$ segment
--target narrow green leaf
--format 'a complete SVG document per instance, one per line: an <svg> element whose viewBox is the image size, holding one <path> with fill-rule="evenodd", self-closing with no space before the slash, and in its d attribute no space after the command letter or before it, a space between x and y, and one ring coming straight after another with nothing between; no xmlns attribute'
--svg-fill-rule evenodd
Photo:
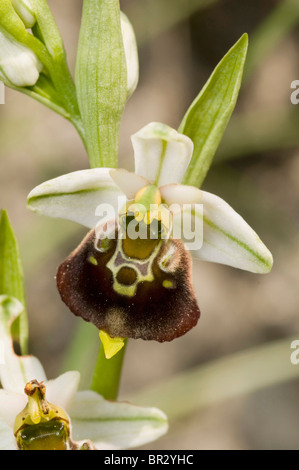
<svg viewBox="0 0 299 470"><path fill-rule="evenodd" d="M184 134L191 138L194 144L194 149L193 156L184 178L184 183L189 185L200 186L203 182L212 162L214 155L220 142L236 103L241 82L248 44L248 37L245 33L219 63L206 84L188 110L179 128L179 132Z"/></svg>
<svg viewBox="0 0 299 470"><path fill-rule="evenodd" d="M19 340L23 355L27 353L28 333L28 327L27 316L25 306L25 293L22 267L19 252L18 245L11 225L5 210L2 209L0 219L0 295L5 295L13 297L19 300L24 306L24 311L17 319L13 325L12 331L14 336Z"/></svg>
<svg viewBox="0 0 299 470"><path fill-rule="evenodd" d="M121 30L119 0L84 0L76 69L76 80L79 105L86 134L87 149L91 167L117 167L118 153L119 131L121 118L127 98L127 71L125 54Z"/></svg>

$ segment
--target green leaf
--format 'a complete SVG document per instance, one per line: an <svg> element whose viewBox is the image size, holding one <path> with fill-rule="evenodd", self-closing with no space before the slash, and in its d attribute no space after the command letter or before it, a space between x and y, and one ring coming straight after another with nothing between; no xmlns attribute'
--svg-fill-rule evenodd
<svg viewBox="0 0 299 470"><path fill-rule="evenodd" d="M14 337L16 337L20 343L21 349L23 354L27 354L28 332L28 328L27 315L25 307L25 295L23 273L19 252L17 241L5 210L2 209L0 219L0 295L5 295L13 297L20 301L24 306L24 311L16 320L13 325L12 329Z"/></svg>
<svg viewBox="0 0 299 470"><path fill-rule="evenodd" d="M76 80L79 105L86 135L87 148L91 167L117 167L118 153L119 131L121 118L127 98L127 71L125 54L121 30L119 0L84 0L76 69Z"/></svg>
<svg viewBox="0 0 299 470"><path fill-rule="evenodd" d="M200 186L203 182L212 162L214 155L220 142L236 103L241 82L248 44L248 37L245 33L234 46L229 51L217 66L206 84L188 110L179 128L179 132L184 134L191 138L194 144L194 149L193 156L184 178L184 183L189 185Z"/></svg>

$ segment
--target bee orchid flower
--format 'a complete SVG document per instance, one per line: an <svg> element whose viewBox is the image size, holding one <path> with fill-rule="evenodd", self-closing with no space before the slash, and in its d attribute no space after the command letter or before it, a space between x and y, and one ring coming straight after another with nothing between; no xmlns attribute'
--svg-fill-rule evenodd
<svg viewBox="0 0 299 470"><path fill-rule="evenodd" d="M0 359L0 380L2 387L0 391L0 450L79 450L124 449L139 446L156 439L167 431L167 417L157 408L145 408L125 403L108 401L94 391L78 391L80 376L79 372L69 371L52 380L47 380L43 367L37 358L30 356L17 356L14 351L10 331L11 325L23 310L23 305L16 299L6 296L0 296L0 342L3 346L4 355Z"/></svg>
<svg viewBox="0 0 299 470"><path fill-rule="evenodd" d="M191 256L199 260L216 262L257 273L265 273L271 270L272 255L249 225L228 204L216 195L182 183L192 156L193 144L190 138L163 124L151 123L132 136L135 159L135 173L120 169L99 168L71 173L46 182L37 187L28 196L28 207L39 214L72 220L92 229L80 245L58 269L57 283L62 299L74 314L95 324L101 332L101 340L108 342L111 338L120 341L124 338L139 338L161 342L170 341L184 334L197 324L200 312L192 286L191 271ZM115 211L116 217L109 211L108 204ZM194 237L190 243L190 233Z"/></svg>

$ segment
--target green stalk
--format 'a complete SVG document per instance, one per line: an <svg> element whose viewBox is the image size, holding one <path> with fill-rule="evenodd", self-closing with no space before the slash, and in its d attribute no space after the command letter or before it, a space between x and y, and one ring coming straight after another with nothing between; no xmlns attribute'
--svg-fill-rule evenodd
<svg viewBox="0 0 299 470"><path fill-rule="evenodd" d="M101 395L106 399L111 400L115 400L117 399L121 376L122 368L126 347L127 340L124 346L114 357L110 359L106 359L103 346L101 344L95 369L92 381L91 389Z"/></svg>

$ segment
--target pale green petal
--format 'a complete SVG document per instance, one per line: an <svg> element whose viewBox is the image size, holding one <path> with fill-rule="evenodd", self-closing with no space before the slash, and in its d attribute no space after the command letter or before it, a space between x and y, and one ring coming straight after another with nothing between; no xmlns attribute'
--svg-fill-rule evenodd
<svg viewBox="0 0 299 470"><path fill-rule="evenodd" d="M71 403L75 396L79 386L80 378L80 373L76 371L69 371L52 380L51 380L46 383L46 397L49 402L53 404L62 408L67 411Z"/></svg>
<svg viewBox="0 0 299 470"><path fill-rule="evenodd" d="M184 176L192 155L193 149L193 142L187 137L166 125L159 123L150 123L131 137L134 150L135 160L135 173L142 176L158 186L166 185L170 183L180 183Z"/></svg>
<svg viewBox="0 0 299 470"><path fill-rule="evenodd" d="M111 177L115 183L119 188L126 196L128 200L134 199L135 196L138 191L150 183L147 179L134 173L128 171L123 169L114 169L109 172Z"/></svg>
<svg viewBox="0 0 299 470"><path fill-rule="evenodd" d="M137 86L139 77L139 66L137 44L134 31L132 26L129 20L125 14L121 11L121 28L126 59L127 73L127 87L128 97L130 97L135 90Z"/></svg>
<svg viewBox="0 0 299 470"><path fill-rule="evenodd" d="M23 394L11 392L4 390L0 390L0 419L4 420L9 426L13 428L15 420L17 416L25 407L27 403L27 397L23 391Z"/></svg>
<svg viewBox="0 0 299 470"><path fill-rule="evenodd" d="M32 190L28 197L28 207L35 212L44 215L56 218L61 218L74 221L83 225L89 228L94 228L99 221L99 216L96 215L96 209L102 204L109 204L118 214L118 207L119 197L124 195L115 184L110 176L110 169L104 168L98 168L86 170L78 171L64 175L46 182L38 186Z"/></svg>
<svg viewBox="0 0 299 470"><path fill-rule="evenodd" d="M38 359L32 356L17 356L14 351L10 332L11 324L23 311L23 305L16 299L5 296L0 296L0 339L4 348L4 363L0 365L0 381L4 389L12 392L23 393L26 383L35 379L39 381L46 380L44 369Z"/></svg>
<svg viewBox="0 0 299 470"><path fill-rule="evenodd" d="M13 429L10 427L0 418L0 450L17 450L17 447L15 437L14 439Z"/></svg>
<svg viewBox="0 0 299 470"><path fill-rule="evenodd" d="M136 406L126 403L111 402L103 399L100 395L92 391L78 392L69 412L72 421L73 439L77 442L88 438L94 443L98 449L125 449L140 446L156 439L160 437L167 432L168 427L167 418L164 413L155 408L145 408Z"/></svg>
<svg viewBox="0 0 299 470"><path fill-rule="evenodd" d="M162 201L166 203L169 206L179 204L177 205L192 204L196 204L201 202L202 194L201 190L192 186L175 184L169 184L159 188L161 193Z"/></svg>
<svg viewBox="0 0 299 470"><path fill-rule="evenodd" d="M199 259L229 265L241 269L257 273L266 273L270 271L272 267L273 261L272 255L251 227L246 223L244 219L231 208L227 203L217 196L202 190L202 197L203 213L194 211L192 215L203 220L203 245L200 250L195 250L190 252L193 256Z"/></svg>

